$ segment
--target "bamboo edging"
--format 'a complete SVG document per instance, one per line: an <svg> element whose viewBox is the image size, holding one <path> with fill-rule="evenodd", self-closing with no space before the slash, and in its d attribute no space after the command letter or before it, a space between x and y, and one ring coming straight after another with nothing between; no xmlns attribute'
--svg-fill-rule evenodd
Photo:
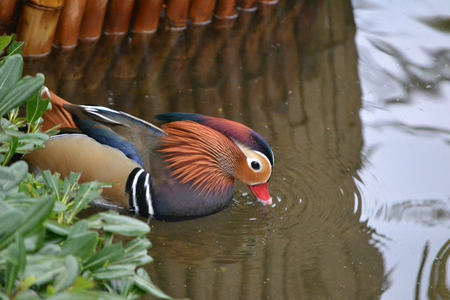
<svg viewBox="0 0 450 300"><path fill-rule="evenodd" d="M123 34L127 33L129 28L130 22L135 0L110 0L108 4L107 13L103 29L106 34Z"/></svg>
<svg viewBox="0 0 450 300"><path fill-rule="evenodd" d="M23 56L43 56L48 54L51 50L53 40L55 33L58 20L63 4L63 0L44 0L40 1L36 0L23 0L23 5L22 5L17 26L18 40L22 41L26 41L23 51Z"/></svg>
<svg viewBox="0 0 450 300"><path fill-rule="evenodd" d="M96 40L100 38L102 31L103 23L105 18L108 0L87 0L84 14L80 28L79 39L82 40Z"/></svg>
<svg viewBox="0 0 450 300"><path fill-rule="evenodd" d="M3 0L1 1L0 2L0 26L4 27L5 28L9 28L13 23L18 1L16 0Z"/></svg>
<svg viewBox="0 0 450 300"><path fill-rule="evenodd" d="M65 0L58 23L57 28L53 42L54 46L67 48L70 47L74 47L77 45L78 37L80 32L80 28L86 4L86 0Z"/></svg>
<svg viewBox="0 0 450 300"><path fill-rule="evenodd" d="M163 8L163 0L154 0L150 1L146 0L137 0L135 11L134 21L132 26L132 30L136 33L141 33L143 34L148 33L152 33L156 31L158 27L161 12Z"/></svg>

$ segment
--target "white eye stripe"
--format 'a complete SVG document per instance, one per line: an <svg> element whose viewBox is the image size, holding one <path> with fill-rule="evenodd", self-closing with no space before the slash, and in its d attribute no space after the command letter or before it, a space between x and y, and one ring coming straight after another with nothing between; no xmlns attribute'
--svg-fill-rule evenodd
<svg viewBox="0 0 450 300"><path fill-rule="evenodd" d="M258 154L266 160L268 165L269 165L272 170L272 166L268 158L262 153L258 151L254 150L252 151Z"/></svg>

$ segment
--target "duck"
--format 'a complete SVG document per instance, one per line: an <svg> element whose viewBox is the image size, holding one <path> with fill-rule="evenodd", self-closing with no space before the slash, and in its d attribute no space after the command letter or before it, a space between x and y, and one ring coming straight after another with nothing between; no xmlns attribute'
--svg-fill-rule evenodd
<svg viewBox="0 0 450 300"><path fill-rule="evenodd" d="M158 126L126 113L101 106L72 104L48 90L52 109L45 112L43 119L42 131L59 125L59 132L46 141L43 148L26 153L23 158L28 164L31 173L38 174L44 170L60 173L62 177L68 177L71 172L81 173L80 182L98 181L111 184L111 188L104 188L100 199L95 200L93 205L117 208L142 217L159 219L165 221L177 221L198 218L217 213L224 209L231 203L234 193L234 181L237 180L245 184L256 199L264 205L272 205L272 199L269 192L269 184L274 164L274 154L266 140L259 134L250 128L235 121L192 113L172 112L160 114L153 117L161 124Z"/></svg>

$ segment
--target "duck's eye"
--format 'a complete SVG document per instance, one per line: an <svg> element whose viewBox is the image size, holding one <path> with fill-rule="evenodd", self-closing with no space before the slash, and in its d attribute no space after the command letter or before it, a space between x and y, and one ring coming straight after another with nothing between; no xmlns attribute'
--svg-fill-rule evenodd
<svg viewBox="0 0 450 300"><path fill-rule="evenodd" d="M255 161L252 161L250 165L251 165L251 168L256 171L259 171L261 167L259 162Z"/></svg>

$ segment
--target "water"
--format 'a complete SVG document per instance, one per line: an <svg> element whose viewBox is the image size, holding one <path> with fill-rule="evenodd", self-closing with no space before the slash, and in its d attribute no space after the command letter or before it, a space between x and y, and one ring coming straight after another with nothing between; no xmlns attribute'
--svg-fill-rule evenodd
<svg viewBox="0 0 450 300"><path fill-rule="evenodd" d="M351 1L283 1L275 5L266 5L256 12L242 12L239 18L221 26L191 27L186 32L160 32L153 36L105 37L98 43L82 44L74 51L54 51L48 59L29 61L25 69L30 73L40 71L46 74L46 85L73 103L96 103L123 110L150 121L153 115L169 111L196 112L236 120L254 128L268 140L275 152L275 167L270 188L274 203L271 207L264 207L253 199L244 185L236 184L235 200L225 211L209 217L178 223L150 222L153 247L150 252L156 261L147 268L154 282L171 296L195 299L450 299L446 280L449 233L450 191L449 55L450 35L449 26L450 6L443 0L431 2L357 0Z"/></svg>

